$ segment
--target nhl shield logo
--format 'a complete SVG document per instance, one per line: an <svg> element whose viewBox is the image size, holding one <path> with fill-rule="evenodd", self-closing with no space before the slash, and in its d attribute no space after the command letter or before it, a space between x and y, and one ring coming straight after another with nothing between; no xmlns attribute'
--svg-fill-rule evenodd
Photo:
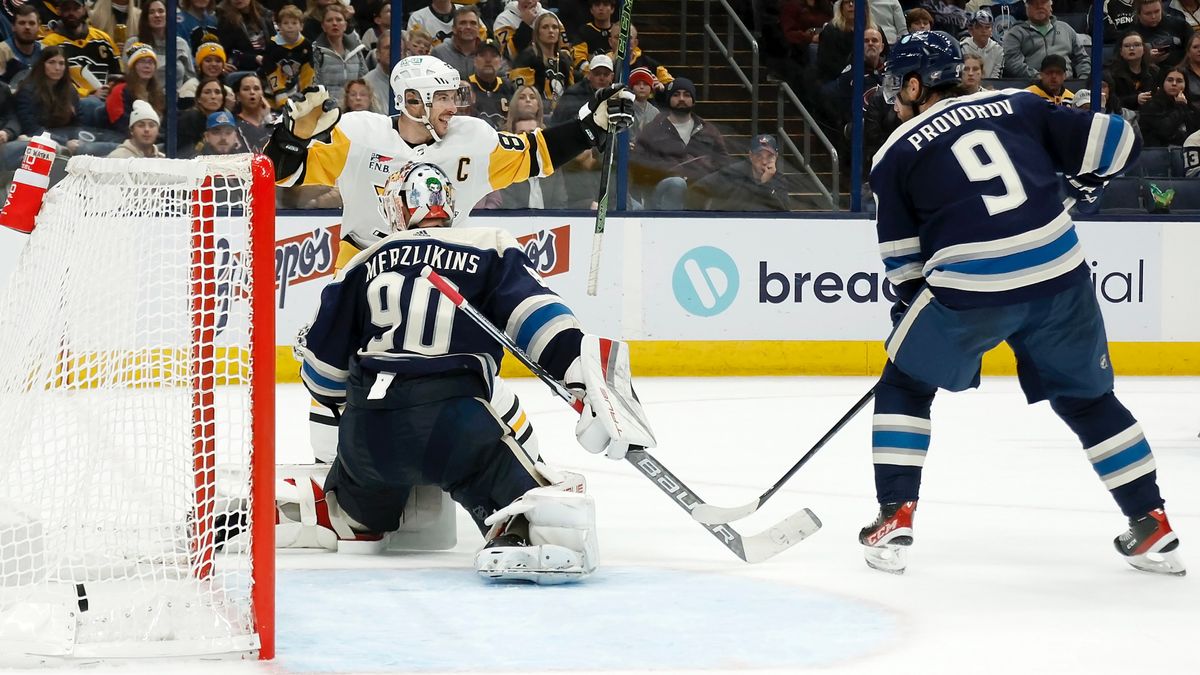
<svg viewBox="0 0 1200 675"><path fill-rule="evenodd" d="M565 225L555 228L549 229L518 237L517 240L533 263L536 270L543 278L565 273L570 269L570 225Z"/></svg>

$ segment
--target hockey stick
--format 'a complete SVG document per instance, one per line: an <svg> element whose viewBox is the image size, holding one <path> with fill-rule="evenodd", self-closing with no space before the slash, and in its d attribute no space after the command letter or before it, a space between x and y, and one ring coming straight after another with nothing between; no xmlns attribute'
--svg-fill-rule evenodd
<svg viewBox="0 0 1200 675"><path fill-rule="evenodd" d="M699 522L709 524L727 523L744 518L754 513L790 479L811 458L874 398L874 387L871 388L813 447L772 486L755 500L741 506L727 508L709 504L698 504L692 511L692 517Z"/></svg>
<svg viewBox="0 0 1200 675"><path fill-rule="evenodd" d="M749 536L743 536L724 523L705 525L706 530L746 563L756 563L771 558L819 530L822 522L806 507L761 533ZM494 339L502 345L549 387L558 396L578 412L583 412L583 403L519 347L512 338L498 328L463 297L452 285L429 266L425 266L420 274ZM689 511L704 505L704 501L643 448L631 447L624 458L683 509Z"/></svg>
<svg viewBox="0 0 1200 675"><path fill-rule="evenodd" d="M615 124L609 123L608 145L605 149L602 161L598 201L586 291L589 296L596 296L598 287L598 275L601 257L602 242L608 208L610 175L613 168L615 151L619 138ZM614 68L614 81L619 82L624 72L624 66L629 44L631 28L631 17L633 0L622 0L621 15Z"/></svg>

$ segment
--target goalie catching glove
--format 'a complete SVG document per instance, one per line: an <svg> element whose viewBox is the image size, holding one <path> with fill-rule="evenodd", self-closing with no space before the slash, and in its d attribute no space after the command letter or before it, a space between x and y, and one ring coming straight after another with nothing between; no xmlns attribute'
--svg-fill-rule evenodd
<svg viewBox="0 0 1200 675"><path fill-rule="evenodd" d="M334 100L330 98L326 89L321 85L305 89L301 97L289 98L284 106L282 122L285 129L298 141L307 141L330 131L340 119L341 112Z"/></svg>
<svg viewBox="0 0 1200 675"><path fill-rule="evenodd" d="M633 390L631 382L628 345L622 342L585 334L581 344L580 355L566 371L564 385L584 403L576 429L578 443L594 454L606 453L609 458L618 460L623 458L630 447L652 448L656 446L656 441L643 409Z"/></svg>
<svg viewBox="0 0 1200 675"><path fill-rule="evenodd" d="M580 108L578 117L585 133L594 145L599 145L610 132L610 123L616 132L626 129L633 124L633 107L635 96L620 82L595 90L590 101Z"/></svg>

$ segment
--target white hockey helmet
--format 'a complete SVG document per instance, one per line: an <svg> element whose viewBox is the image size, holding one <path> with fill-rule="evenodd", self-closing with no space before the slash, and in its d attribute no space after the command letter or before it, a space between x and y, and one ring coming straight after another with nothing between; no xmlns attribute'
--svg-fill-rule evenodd
<svg viewBox="0 0 1200 675"><path fill-rule="evenodd" d="M447 227L456 215L453 185L445 173L436 165L428 163L408 163L397 172L390 175L380 197L383 212L393 231L401 231L418 226L428 219L445 219Z"/></svg>
<svg viewBox="0 0 1200 675"><path fill-rule="evenodd" d="M426 54L404 58L394 66L391 72L390 81L396 108L402 115L425 126L433 136L435 141L439 141L440 137L432 128L430 116L435 94L440 91L451 91L455 93L457 107L463 107L463 98L469 101L469 85L465 86L457 70L440 59ZM406 110L406 91L415 91L426 109L422 118L415 117Z"/></svg>

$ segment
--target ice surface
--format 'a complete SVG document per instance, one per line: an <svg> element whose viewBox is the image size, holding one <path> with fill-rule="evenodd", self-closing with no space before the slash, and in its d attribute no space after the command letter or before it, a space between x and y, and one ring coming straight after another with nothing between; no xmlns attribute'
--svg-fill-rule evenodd
<svg viewBox="0 0 1200 675"><path fill-rule="evenodd" d="M1195 567L1188 578L1161 578L1132 570L1115 554L1110 540L1126 526L1071 433L1044 404L1026 406L1014 378L988 378L979 391L940 395L934 406L933 433L908 573L900 578L866 569L855 534L874 514L869 411L864 411L756 515L736 524L741 532L757 532L801 507L812 507L825 529L770 561L751 567L736 559L628 465L587 454L574 443L572 413L533 379L515 382L537 428L544 454L554 463L586 474L597 503L602 567L590 581L570 587L490 586L475 579L468 566L479 539L460 512L460 546L449 552L373 557L286 551L279 556L278 660L273 664L180 664L173 671L261 673L348 672L616 673L641 671L866 674L1200 673L1200 380L1193 378L1118 378L1117 394L1141 421L1154 450L1170 519L1182 538L1182 556ZM638 386L661 445L654 454L708 501L737 506L765 490L872 385L864 378L639 379ZM307 461L306 399L297 384L279 390L279 462Z"/></svg>

